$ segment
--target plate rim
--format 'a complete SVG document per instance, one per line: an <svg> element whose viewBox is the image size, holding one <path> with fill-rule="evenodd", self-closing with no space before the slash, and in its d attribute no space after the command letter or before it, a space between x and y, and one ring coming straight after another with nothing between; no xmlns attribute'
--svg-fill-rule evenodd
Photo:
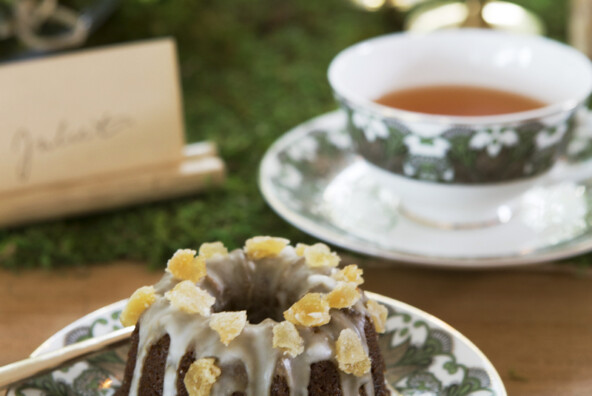
<svg viewBox="0 0 592 396"><path fill-rule="evenodd" d="M535 265L575 256L592 251L592 234L579 236L564 243L538 250L533 249L511 255L507 255L495 257L452 257L416 254L389 249L384 249L372 244L352 238L348 238L346 233L340 233L327 228L293 211L272 193L272 189L268 174L269 164L278 153L295 141L311 132L311 125L334 122L334 118L344 118L344 113L340 108L317 116L303 122L290 129L273 142L262 158L258 171L258 185L262 195L272 210L290 224L308 234L345 249L370 256L392 260L411 265L418 265L435 268L444 268L464 270L483 270Z"/></svg>
<svg viewBox="0 0 592 396"><path fill-rule="evenodd" d="M81 316L62 328L58 330L37 347L30 355L31 358L36 357L53 350L51 345L56 343L70 331L80 326L79 322L80 322L89 317L99 315L103 313L110 313L120 308L124 308L128 298L125 298L99 308Z"/></svg>
<svg viewBox="0 0 592 396"><path fill-rule="evenodd" d="M486 355L467 337L458 330L443 320L431 314L416 307L396 299L376 293L368 291L363 292L370 298L388 305L392 307L399 307L406 311L410 312L419 317L422 317L429 320L430 324L438 326L442 328L466 345L476 354L487 367L483 367L489 375L493 375L492 384L495 380L500 387L502 392L500 396L507 396L507 391L503 382L497 370Z"/></svg>
<svg viewBox="0 0 592 396"><path fill-rule="evenodd" d="M427 312L399 300L373 292L367 291L363 291L367 296L372 299L382 303L396 310L399 309L421 318L429 323L431 327L440 327L465 345L474 353L475 353L483 364L483 368L490 377L492 388L494 384L501 393L495 396L507 396L507 391L501 377L495 367L483 352L468 338L452 326L441 319ZM128 300L127 298L115 302L90 312L76 319L72 322L57 331L36 348L29 356L33 357L37 356L55 349L51 346L61 341L67 332L79 326L81 321L94 316L107 314L119 309L123 309Z"/></svg>

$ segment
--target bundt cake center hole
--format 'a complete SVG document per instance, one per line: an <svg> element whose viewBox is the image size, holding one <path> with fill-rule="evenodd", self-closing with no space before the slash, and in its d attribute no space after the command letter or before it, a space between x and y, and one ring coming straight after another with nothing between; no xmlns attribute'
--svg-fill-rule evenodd
<svg viewBox="0 0 592 396"><path fill-rule="evenodd" d="M273 297L265 298L262 296L254 296L250 299L246 299L243 301L231 301L231 305L224 310L239 311L246 310L249 323L254 324L258 324L268 318L278 322L284 321L283 312L289 308L289 306L285 306L278 301L278 299Z"/></svg>
<svg viewBox="0 0 592 396"><path fill-rule="evenodd" d="M212 283L208 288L217 299L216 303L213 308L214 312L231 311L246 311L248 322L252 324L257 324L269 319L278 322L285 321L284 312L288 309L309 291L309 278L311 271L300 257L275 258L259 260L255 263L239 260L231 272L220 272L215 278L223 281L222 286Z"/></svg>

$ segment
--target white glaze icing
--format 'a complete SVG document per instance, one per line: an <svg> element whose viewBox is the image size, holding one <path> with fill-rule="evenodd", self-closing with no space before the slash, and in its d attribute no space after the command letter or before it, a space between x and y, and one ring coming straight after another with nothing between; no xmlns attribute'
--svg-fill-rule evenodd
<svg viewBox="0 0 592 396"><path fill-rule="evenodd" d="M177 365L187 351L193 350L196 358L213 357L222 373L212 388L210 396L228 396L236 391L243 392L250 396L268 395L274 374L278 369L287 380L292 396L307 396L311 364L326 360L332 360L336 366L334 346L341 330L348 328L356 331L368 353L364 329L365 295L349 311L331 309L331 323L315 328L296 326L304 342L305 349L303 353L293 358L272 346L272 328L277 322L283 320L282 313L308 292L329 293L337 282L331 277L338 269L328 268L309 268L291 247L286 247L278 257L261 259L254 262L248 259L241 250L235 250L227 257L218 257L207 260L207 276L197 284L217 299L212 312L247 309L250 320L240 334L226 346L220 342L218 333L209 327L209 317L181 312L171 305L163 296L165 292L173 288L179 281L167 272L155 288L160 297L141 316L137 360L130 389L130 396L136 396L144 360L151 345L168 333L171 338L165 373L163 395L176 395ZM374 396L371 373L358 377L340 371L343 396L359 396L359 388L363 386L368 396ZM268 318L257 323L264 316Z"/></svg>

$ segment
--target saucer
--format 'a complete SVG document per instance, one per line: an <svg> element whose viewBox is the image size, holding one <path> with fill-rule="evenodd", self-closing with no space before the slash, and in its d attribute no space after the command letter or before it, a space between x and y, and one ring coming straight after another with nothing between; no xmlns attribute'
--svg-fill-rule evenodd
<svg viewBox="0 0 592 396"><path fill-rule="evenodd" d="M385 333L379 335L379 342L386 366L385 373L388 383L402 395L448 395L461 388L467 395L506 396L506 391L499 375L487 357L468 339L452 327L431 315L404 303L377 294L366 292L367 296L386 306L388 311ZM128 344L118 348L107 350L80 360L70 366L31 378L24 382L9 389L6 396L32 396L41 394L56 395L94 395L111 396L119 386L124 373ZM101 335L120 328L119 315L128 300L122 300L82 317L56 333L32 353L33 357L84 339Z"/></svg>
<svg viewBox="0 0 592 396"><path fill-rule="evenodd" d="M401 210L400 199L396 192L385 188L378 171L353 152L352 143L344 128L346 116L339 110L315 118L288 131L269 148L260 165L259 185L264 197L272 208L287 221L305 232L337 246L368 255L410 263L442 267L469 268L491 268L540 263L569 257L592 250L592 162L573 165L561 162L556 165L542 184L524 193L516 202L514 213L508 214L500 224L474 229L448 229L431 226L412 219Z"/></svg>

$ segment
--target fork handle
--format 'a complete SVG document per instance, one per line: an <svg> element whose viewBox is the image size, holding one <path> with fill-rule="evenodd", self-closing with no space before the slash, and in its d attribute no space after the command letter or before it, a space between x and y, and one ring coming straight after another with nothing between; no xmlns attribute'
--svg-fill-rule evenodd
<svg viewBox="0 0 592 396"><path fill-rule="evenodd" d="M126 340L130 337L134 327L123 328L101 336L95 337L52 351L46 353L9 364L0 368L0 389L9 385L20 381L44 371L57 367L66 362L100 350L113 344Z"/></svg>

